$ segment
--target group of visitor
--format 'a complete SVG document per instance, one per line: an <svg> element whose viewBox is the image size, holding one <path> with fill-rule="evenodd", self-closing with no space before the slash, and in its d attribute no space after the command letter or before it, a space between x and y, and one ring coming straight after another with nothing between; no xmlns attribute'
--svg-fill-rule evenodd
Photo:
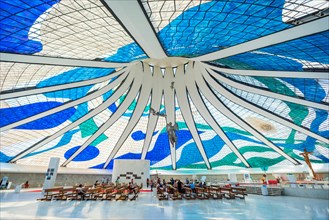
<svg viewBox="0 0 329 220"><path fill-rule="evenodd" d="M186 178L185 183L184 183L179 179L175 179L172 177L168 183L165 179L161 180L158 176L158 178L152 179L151 180L147 179L146 183L148 188L150 185L152 192L154 187L159 191L159 190L164 192L166 194L170 189L175 188L177 189L179 193L184 193L184 187L191 188L193 192L196 192L196 187L204 187L206 186L206 182L197 181L199 180L195 179L196 180Z"/></svg>

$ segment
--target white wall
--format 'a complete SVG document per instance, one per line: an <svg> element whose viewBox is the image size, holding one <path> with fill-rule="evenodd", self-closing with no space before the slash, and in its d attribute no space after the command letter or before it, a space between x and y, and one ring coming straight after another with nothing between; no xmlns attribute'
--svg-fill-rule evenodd
<svg viewBox="0 0 329 220"><path fill-rule="evenodd" d="M135 183L139 184L143 183L143 187L147 186L146 185L146 179L151 177L150 176L150 161L148 160L114 160L114 163L112 176L112 180L114 183L118 176L120 176L120 178L119 182L122 183L126 183L130 182L133 177Z"/></svg>
<svg viewBox="0 0 329 220"><path fill-rule="evenodd" d="M17 164L7 163L0 163L0 172L3 173L40 173L44 174L48 171L46 166L30 166ZM102 169L83 169L75 168L63 167L59 167L58 169L58 173L61 174L80 174L101 175L108 175L112 174L112 170Z"/></svg>

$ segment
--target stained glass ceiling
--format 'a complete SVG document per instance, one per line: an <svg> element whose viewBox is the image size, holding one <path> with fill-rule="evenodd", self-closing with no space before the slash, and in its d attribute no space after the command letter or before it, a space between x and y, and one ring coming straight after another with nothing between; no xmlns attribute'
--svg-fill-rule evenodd
<svg viewBox="0 0 329 220"><path fill-rule="evenodd" d="M128 1L98 0L0 0L0 59L1 74L0 113L1 117L0 162L27 165L47 165L50 157L59 157L62 167L81 168L113 169L113 159L149 159L153 170L194 170L274 167L306 164L300 154L305 149L311 152L311 162L315 164L329 164L329 18L329 2L304 0L227 0L218 1L134 0ZM167 127L170 122L178 125L176 142L170 142Z"/></svg>

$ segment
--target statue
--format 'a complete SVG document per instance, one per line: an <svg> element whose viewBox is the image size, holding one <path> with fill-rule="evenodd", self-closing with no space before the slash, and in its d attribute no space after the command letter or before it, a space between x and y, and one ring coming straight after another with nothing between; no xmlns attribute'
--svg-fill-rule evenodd
<svg viewBox="0 0 329 220"><path fill-rule="evenodd" d="M171 82L171 84L170 88L173 89L174 89L174 82Z"/></svg>
<svg viewBox="0 0 329 220"><path fill-rule="evenodd" d="M166 114L158 112L157 112L152 108L150 108L150 113L151 111L152 115L164 117L166 117Z"/></svg>
<svg viewBox="0 0 329 220"><path fill-rule="evenodd" d="M309 167L312 173L314 179L316 177L315 173L313 169L309 158L309 154L311 154L314 152L307 152L306 148L304 149L304 153L302 153L298 154L303 156L306 163Z"/></svg>
<svg viewBox="0 0 329 220"><path fill-rule="evenodd" d="M175 145L177 141L177 137L175 131L179 130L178 129L178 126L176 122L173 126L172 122L169 122L166 126L166 128L168 135L169 140L172 146L176 146Z"/></svg>

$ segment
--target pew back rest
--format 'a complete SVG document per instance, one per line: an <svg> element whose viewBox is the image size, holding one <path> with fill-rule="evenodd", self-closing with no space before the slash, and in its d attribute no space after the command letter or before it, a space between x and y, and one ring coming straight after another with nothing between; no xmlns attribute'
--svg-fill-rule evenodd
<svg viewBox="0 0 329 220"><path fill-rule="evenodd" d="M64 189L62 188L64 187L55 187L53 188L49 188L44 190L45 193L48 194L55 193L56 191L56 193Z"/></svg>

